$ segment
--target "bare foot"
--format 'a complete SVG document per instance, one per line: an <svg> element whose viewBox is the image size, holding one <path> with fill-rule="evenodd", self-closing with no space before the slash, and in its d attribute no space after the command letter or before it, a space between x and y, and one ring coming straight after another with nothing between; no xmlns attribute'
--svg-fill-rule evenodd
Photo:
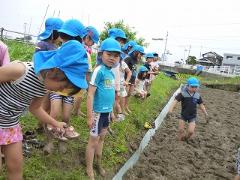
<svg viewBox="0 0 240 180"><path fill-rule="evenodd" d="M97 169L99 173L102 177L105 177L106 176L106 172L101 165L97 165Z"/></svg>
<svg viewBox="0 0 240 180"><path fill-rule="evenodd" d="M89 179L90 180L95 180L93 171L89 171L87 170L86 172Z"/></svg>
<svg viewBox="0 0 240 180"><path fill-rule="evenodd" d="M126 110L129 114L133 112L127 107Z"/></svg>
<svg viewBox="0 0 240 180"><path fill-rule="evenodd" d="M126 116L130 115L128 114L127 111L123 111L123 114Z"/></svg>

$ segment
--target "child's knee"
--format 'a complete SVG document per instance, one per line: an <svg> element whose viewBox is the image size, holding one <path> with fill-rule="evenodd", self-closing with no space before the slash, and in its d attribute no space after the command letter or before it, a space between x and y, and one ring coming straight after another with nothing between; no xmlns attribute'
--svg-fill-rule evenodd
<svg viewBox="0 0 240 180"><path fill-rule="evenodd" d="M22 170L23 162L23 158L22 156L20 157L10 157L10 159L6 161L7 168L9 173L14 173L21 172Z"/></svg>

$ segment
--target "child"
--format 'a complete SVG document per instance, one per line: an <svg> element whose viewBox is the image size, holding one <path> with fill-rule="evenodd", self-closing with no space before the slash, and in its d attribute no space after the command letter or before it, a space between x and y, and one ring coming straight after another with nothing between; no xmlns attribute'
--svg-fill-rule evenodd
<svg viewBox="0 0 240 180"><path fill-rule="evenodd" d="M135 45L137 45L137 43L135 41L131 40L127 42L122 48L122 50L125 54L123 58L123 59L127 57L129 52L130 52Z"/></svg>
<svg viewBox="0 0 240 180"><path fill-rule="evenodd" d="M90 83L88 91L87 102L87 123L90 130L90 134L86 151L86 156L87 174L91 180L95 179L94 178L93 165L93 160L96 152L97 167L101 175L105 177L105 170L103 169L101 161L102 157L102 152L104 140L108 128L111 115L113 108L115 96L115 88L114 77L111 67L120 60L121 46L116 40L112 38L108 38L102 42L100 49L102 53L101 55L102 63L96 67L93 73Z"/></svg>
<svg viewBox="0 0 240 180"><path fill-rule="evenodd" d="M201 109L205 115L205 116L208 122L207 116L208 116L207 112L203 103L203 101L200 95L197 91L200 85L199 80L194 77L190 77L187 81L187 86L183 88L181 92L176 96L174 101L171 107L170 108L169 113L173 113L172 112L177 103L181 101L182 109L181 114L181 118L179 121L179 137L178 135L179 140L185 140L192 139L194 132L196 124L195 125L197 118L197 104L199 104ZM188 130L186 136L184 130L185 122L189 123Z"/></svg>
<svg viewBox="0 0 240 180"><path fill-rule="evenodd" d="M2 66L8 64L10 61L8 50L8 48L6 44L4 44L1 40L0 42L0 66Z"/></svg>
<svg viewBox="0 0 240 180"><path fill-rule="evenodd" d="M64 92L56 92L56 91L50 93L51 109L50 114L53 118L57 119L60 114L62 119L62 120L67 123L67 127L65 128L64 132L60 132L53 128L49 125L47 125L47 128L52 135L56 138L60 140L59 144L59 148L62 153L65 153L67 150L64 143L61 141L66 141L69 139L71 139L79 137L79 133L76 132L73 126L70 125L70 118L73 107L74 102L74 98L73 96L69 96ZM82 47L82 53L86 53L85 54L87 60L87 55L85 50L84 48L80 43L81 42L85 27L83 26L81 22L75 19L70 19L65 22L62 26L62 27L59 31L60 37L63 43L64 44L71 40L75 40L79 41L79 43ZM53 144L52 137L50 137L47 131L47 143L44 148L44 152L47 154L51 154L53 148ZM86 89L87 87L87 83L85 82L86 83L84 88Z"/></svg>
<svg viewBox="0 0 240 180"><path fill-rule="evenodd" d="M98 43L99 39L99 34L97 30L93 27L92 26L88 26L87 28L86 26L86 31L83 38L83 42L84 46L87 51L88 58L89 68L87 75L87 79L88 83L90 81L90 77L92 72L92 66L91 53L91 49L90 49L93 45ZM86 117L86 115L82 112L80 106L81 108L82 97L85 93L83 93L82 96L75 98L73 114L76 115L80 115L84 117Z"/></svg>
<svg viewBox="0 0 240 180"><path fill-rule="evenodd" d="M151 74L155 74L152 70L151 64L153 61L154 57L153 53L148 53L145 55L146 61L144 65L148 70L148 72L145 82L145 88L147 92L148 95L150 95L149 90L150 92L151 82L152 82L150 78Z"/></svg>
<svg viewBox="0 0 240 180"><path fill-rule="evenodd" d="M126 98L128 94L127 95L126 87L128 87L129 83L132 73L130 69L129 69L127 64L122 60L120 60L120 102L122 111L124 115L130 115L127 112L126 108L127 106L126 102ZM126 75L126 81L125 78L125 73Z"/></svg>
<svg viewBox="0 0 240 180"><path fill-rule="evenodd" d="M115 92L116 90L115 99L115 108L116 114L117 112L116 119L114 113L113 114L113 119L115 119L119 121L121 121L125 119L125 116L123 114L120 103L120 65L119 63L115 65L117 66L112 67L112 70L114 74L115 78ZM109 37L113 38L119 42L121 46L121 47L126 43L127 39L125 32L121 29L117 28L111 28L113 29L109 29L108 33ZM123 55L122 51L119 58L122 59Z"/></svg>
<svg viewBox="0 0 240 180"><path fill-rule="evenodd" d="M40 40L40 42L38 42L35 48L35 52L44 51L54 50L57 49L58 45L60 42L59 34L58 31L61 27L63 25L63 21L59 18L47 18L45 22L45 30L38 36L38 40ZM50 107L49 92L44 96L43 105L42 103L43 108L46 112L50 113ZM42 132L43 130L43 125L39 124L39 129L38 127L37 131Z"/></svg>
<svg viewBox="0 0 240 180"><path fill-rule="evenodd" d="M62 130L66 123L57 121L46 113L41 107L42 99L47 89L53 91L58 91L67 88L71 88L73 93L84 87L83 85L85 72L82 70L85 63L87 68L87 61L85 61L85 53L82 52L82 47L79 43L72 41L65 44L58 50L50 52L39 52L34 55L34 68L32 63L14 62L0 68L0 89L2 93L0 93L1 104L0 109L0 145L4 152L7 169L7 179L13 180L18 179L22 179L22 165L23 161L22 150L22 134L19 119L24 111L28 108L33 115L42 122L50 124Z"/></svg>
<svg viewBox="0 0 240 180"><path fill-rule="evenodd" d="M129 86L127 87L127 91L128 95L126 99L126 111L127 109L128 113L132 113L131 112L128 106L128 99L131 94L132 96L133 90L134 92L135 81L137 74L136 69L137 69L136 65L138 64L141 59L141 58L144 54L144 49L143 47L139 45L135 45L129 53L129 55L128 57L124 59L124 61L128 66L132 73L132 75L129 82ZM125 77L126 79L126 76Z"/></svg>
<svg viewBox="0 0 240 180"><path fill-rule="evenodd" d="M39 43L38 41L36 48L35 47L35 52L42 51L46 51L53 50L57 49L57 47L60 42L60 40L58 30L62 27L63 23L63 21L59 18L48 18L45 22L45 31L38 36L38 38L40 41Z"/></svg>
<svg viewBox="0 0 240 180"><path fill-rule="evenodd" d="M148 70L145 66L141 66L139 69L139 70L135 84L135 91L137 96L142 98L142 99L146 98L147 94L147 91L145 89L145 80L147 76L148 72Z"/></svg>

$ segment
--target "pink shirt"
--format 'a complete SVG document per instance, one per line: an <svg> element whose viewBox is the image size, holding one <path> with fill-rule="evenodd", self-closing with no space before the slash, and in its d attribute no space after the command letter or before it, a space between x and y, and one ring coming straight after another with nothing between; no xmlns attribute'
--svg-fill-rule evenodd
<svg viewBox="0 0 240 180"><path fill-rule="evenodd" d="M8 50L7 46L1 41L0 42L0 66L2 66L9 63L10 61Z"/></svg>

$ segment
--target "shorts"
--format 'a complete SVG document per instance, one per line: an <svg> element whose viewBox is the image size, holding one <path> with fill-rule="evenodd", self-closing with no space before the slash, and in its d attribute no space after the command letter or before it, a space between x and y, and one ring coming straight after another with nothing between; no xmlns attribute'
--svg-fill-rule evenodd
<svg viewBox="0 0 240 180"><path fill-rule="evenodd" d="M50 97L49 95L50 99L51 100L55 100L59 99L63 101L64 103L68 104L72 104L73 106L74 102L74 97L70 96L66 96L60 95L56 93L50 93Z"/></svg>
<svg viewBox="0 0 240 180"><path fill-rule="evenodd" d="M128 93L127 95L126 87L122 85L120 87L120 97L127 97Z"/></svg>
<svg viewBox="0 0 240 180"><path fill-rule="evenodd" d="M94 127L90 130L90 135L96 137L100 135L102 130L105 129L107 129L111 120L111 113L101 113L93 112L94 123Z"/></svg>
<svg viewBox="0 0 240 180"><path fill-rule="evenodd" d="M187 118L182 115L181 114L181 119L186 122L191 123L192 122L196 122L197 120L197 118L195 117L191 118Z"/></svg>
<svg viewBox="0 0 240 180"><path fill-rule="evenodd" d="M23 138L21 127L20 124L19 124L15 126L10 128L0 128L0 146L3 145L7 145L15 143L20 142L24 139Z"/></svg>
<svg viewBox="0 0 240 180"><path fill-rule="evenodd" d="M237 168L237 173L240 177L240 147L238 150L237 160L236 162Z"/></svg>

